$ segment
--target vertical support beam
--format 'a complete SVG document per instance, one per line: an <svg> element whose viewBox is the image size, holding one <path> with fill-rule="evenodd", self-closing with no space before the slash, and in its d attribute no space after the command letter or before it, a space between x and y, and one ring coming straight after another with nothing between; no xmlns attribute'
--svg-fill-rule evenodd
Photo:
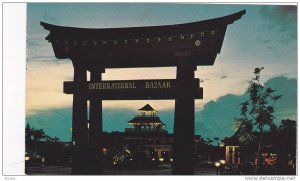
<svg viewBox="0 0 300 181"><path fill-rule="evenodd" d="M88 154L86 149L87 139L87 100L85 96L80 94L80 92L75 92L73 96L73 101L72 124L72 174L75 175L81 175L86 174L85 165L86 167L86 154ZM74 82L81 83L87 81L87 72L84 67L80 66L75 66L74 64Z"/></svg>
<svg viewBox="0 0 300 181"><path fill-rule="evenodd" d="M101 143L102 141L103 130L102 111L102 100L97 99L97 97L93 97L90 101L90 119L89 117L90 123L89 129L90 135L90 157L91 155L90 163L89 168L90 166L90 174L93 175L98 175L103 173L103 168L102 149L103 147ZM94 69L96 70L91 70L91 76L90 78L91 82L98 82L102 80L102 74L106 71L103 69Z"/></svg>
<svg viewBox="0 0 300 181"><path fill-rule="evenodd" d="M172 171L172 175L194 175L194 129L195 107L195 102L194 98L191 94L193 88L192 84L194 77L195 66L191 62L191 53L187 52L181 52L177 54L178 65L177 63L177 74L178 88L177 97L175 101L174 131L174 143L173 147L174 159Z"/></svg>

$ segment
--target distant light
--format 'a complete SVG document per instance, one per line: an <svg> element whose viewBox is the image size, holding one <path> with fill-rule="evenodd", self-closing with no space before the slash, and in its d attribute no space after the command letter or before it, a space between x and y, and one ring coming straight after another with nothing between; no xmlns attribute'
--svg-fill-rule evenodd
<svg viewBox="0 0 300 181"><path fill-rule="evenodd" d="M219 147L220 145L220 147L224 147L224 143L222 143L224 142L220 143Z"/></svg>
<svg viewBox="0 0 300 181"><path fill-rule="evenodd" d="M130 162L131 161L134 159L130 158Z"/></svg>
<svg viewBox="0 0 300 181"><path fill-rule="evenodd" d="M152 161L155 161L155 158L152 158Z"/></svg>
<svg viewBox="0 0 300 181"><path fill-rule="evenodd" d="M25 160L27 161L31 158L29 156L25 156Z"/></svg>
<svg viewBox="0 0 300 181"><path fill-rule="evenodd" d="M73 146L75 146L75 141L72 142Z"/></svg>
<svg viewBox="0 0 300 181"><path fill-rule="evenodd" d="M225 164L225 160L220 160L221 165L222 164Z"/></svg>
<svg viewBox="0 0 300 181"><path fill-rule="evenodd" d="M215 162L215 166L218 167L220 166L220 162Z"/></svg>
<svg viewBox="0 0 300 181"><path fill-rule="evenodd" d="M173 162L174 161L173 158L170 158L170 162Z"/></svg>
<svg viewBox="0 0 300 181"><path fill-rule="evenodd" d="M113 162L113 165L116 165L116 162Z"/></svg>
<svg viewBox="0 0 300 181"><path fill-rule="evenodd" d="M162 162L164 161L164 158L159 158L159 161Z"/></svg>
<svg viewBox="0 0 300 181"><path fill-rule="evenodd" d="M87 129L89 130L90 125L91 124L87 123Z"/></svg>

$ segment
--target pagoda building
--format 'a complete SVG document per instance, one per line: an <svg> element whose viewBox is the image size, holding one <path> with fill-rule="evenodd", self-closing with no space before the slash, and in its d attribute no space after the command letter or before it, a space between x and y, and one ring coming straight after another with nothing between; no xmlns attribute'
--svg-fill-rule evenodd
<svg viewBox="0 0 300 181"><path fill-rule="evenodd" d="M171 157L173 138L173 136L166 131L166 125L162 122L157 114L158 111L153 108L148 104L138 110L140 114L137 115L132 119L127 122L134 128L125 128L125 133L127 141L133 142L137 145L143 145L143 152L145 152L147 156L153 160L157 160L169 162L174 158Z"/></svg>
<svg viewBox="0 0 300 181"><path fill-rule="evenodd" d="M148 104L143 107L137 110L141 113L140 114L135 116L132 120L131 120L127 122L135 128L127 128L126 127L125 132L139 132L158 133L166 133L168 132L164 129L166 126L160 119L157 115L157 111L154 109Z"/></svg>

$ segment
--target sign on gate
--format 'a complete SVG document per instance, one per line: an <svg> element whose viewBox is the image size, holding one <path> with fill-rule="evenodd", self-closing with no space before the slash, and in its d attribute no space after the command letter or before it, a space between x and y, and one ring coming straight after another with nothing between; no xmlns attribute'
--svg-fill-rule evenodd
<svg viewBox="0 0 300 181"><path fill-rule="evenodd" d="M179 94L178 89L179 85L177 79L160 79L156 80L134 80L116 81L118 80L111 81L89 82L64 82L64 93L69 94L73 94L77 92L84 96L88 99L94 99L96 98L104 100L132 100L155 99L175 99L178 94ZM193 98L197 99L201 99L203 95L203 90L199 86L199 79L194 79L191 86L189 93Z"/></svg>

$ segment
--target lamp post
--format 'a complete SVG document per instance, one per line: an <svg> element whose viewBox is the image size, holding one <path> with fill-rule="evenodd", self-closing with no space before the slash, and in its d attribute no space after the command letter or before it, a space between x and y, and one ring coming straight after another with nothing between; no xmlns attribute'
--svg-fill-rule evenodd
<svg viewBox="0 0 300 181"><path fill-rule="evenodd" d="M30 159L29 154L25 153L25 174L28 174L28 164Z"/></svg>
<svg viewBox="0 0 300 181"><path fill-rule="evenodd" d="M224 160L219 160L220 164L221 162L221 167L220 174L223 174L223 172L225 169L225 165L226 161Z"/></svg>
<svg viewBox="0 0 300 181"><path fill-rule="evenodd" d="M219 175L219 168L221 164L218 160L217 162L215 162L216 170L216 172L217 170L216 175Z"/></svg>

